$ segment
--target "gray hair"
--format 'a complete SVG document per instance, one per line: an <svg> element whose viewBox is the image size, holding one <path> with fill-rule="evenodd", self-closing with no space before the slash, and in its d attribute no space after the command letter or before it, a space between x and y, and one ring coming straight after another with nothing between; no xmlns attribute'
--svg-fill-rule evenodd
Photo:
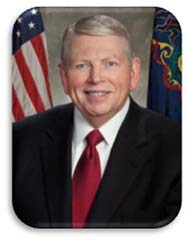
<svg viewBox="0 0 189 241"><path fill-rule="evenodd" d="M69 54L71 39L74 35L81 35L100 36L109 36L111 35L123 37L125 39L126 45L125 51L130 62L132 61L132 59L133 55L131 46L130 37L126 27L117 20L109 16L105 15L93 15L95 16L85 17L80 19L72 24L68 26L64 33L62 44L62 62L64 66L66 66L68 62L68 58Z"/></svg>

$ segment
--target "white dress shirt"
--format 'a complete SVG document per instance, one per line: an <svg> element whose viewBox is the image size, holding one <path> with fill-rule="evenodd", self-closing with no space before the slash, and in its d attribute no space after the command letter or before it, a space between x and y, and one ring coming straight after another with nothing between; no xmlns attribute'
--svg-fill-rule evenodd
<svg viewBox="0 0 189 241"><path fill-rule="evenodd" d="M120 127L128 111L130 103L130 101L129 96L121 110L117 113L107 122L99 128L99 130L104 138L104 141L100 142L96 147L99 155L100 160L101 172L101 178L104 173L109 157L112 147ZM95 128L90 125L90 124L83 116L77 108L75 106L74 113L74 127L73 131L72 150L72 178L74 173L74 172L81 155L83 152L86 146L86 142L85 138L88 134L90 132Z"/></svg>

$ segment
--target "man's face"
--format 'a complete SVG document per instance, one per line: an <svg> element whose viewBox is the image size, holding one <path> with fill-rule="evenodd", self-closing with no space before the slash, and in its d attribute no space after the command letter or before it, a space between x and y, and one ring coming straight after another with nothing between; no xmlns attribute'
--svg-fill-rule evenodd
<svg viewBox="0 0 189 241"><path fill-rule="evenodd" d="M123 38L116 36L99 36L75 35L71 40L70 54L68 67L62 69L62 78L65 91L71 98L83 115L93 126L98 127L102 125L120 110L124 104L129 92L135 88L139 80L140 62L138 58L133 59L132 63L129 63L125 50L125 43Z"/></svg>

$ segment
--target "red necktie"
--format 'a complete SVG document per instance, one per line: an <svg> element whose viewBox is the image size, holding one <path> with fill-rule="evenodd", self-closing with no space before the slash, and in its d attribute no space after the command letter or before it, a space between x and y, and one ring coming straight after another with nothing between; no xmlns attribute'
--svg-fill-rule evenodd
<svg viewBox="0 0 189 241"><path fill-rule="evenodd" d="M100 182L101 178L100 166L100 162L98 153L96 149L96 145L103 140L101 133L97 130L92 130L86 137L87 145L79 160L75 170L72 182L72 228L80 228L84 227L87 218Z"/></svg>

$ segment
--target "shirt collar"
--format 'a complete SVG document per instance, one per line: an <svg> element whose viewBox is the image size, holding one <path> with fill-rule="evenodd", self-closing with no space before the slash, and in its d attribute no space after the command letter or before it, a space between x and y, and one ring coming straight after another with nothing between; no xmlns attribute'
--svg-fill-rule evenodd
<svg viewBox="0 0 189 241"><path fill-rule="evenodd" d="M120 127L128 111L130 104L130 98L128 97L124 105L121 110L117 113L109 120L103 125L99 128L99 130L103 136L105 141L107 144L112 146ZM76 106L74 109L74 122L73 141L74 149L83 141L88 133L94 129L94 127L86 120Z"/></svg>
<svg viewBox="0 0 189 241"><path fill-rule="evenodd" d="M74 125L73 136L73 140L74 148L75 148L84 140L88 133L94 129L90 124L83 116L76 106L75 105L74 112Z"/></svg>
<svg viewBox="0 0 189 241"><path fill-rule="evenodd" d="M112 146L114 141L116 137L120 127L128 111L130 103L130 101L129 97L128 97L124 105L121 110L112 117L112 118L99 128L99 129L103 136L107 144L111 145Z"/></svg>

